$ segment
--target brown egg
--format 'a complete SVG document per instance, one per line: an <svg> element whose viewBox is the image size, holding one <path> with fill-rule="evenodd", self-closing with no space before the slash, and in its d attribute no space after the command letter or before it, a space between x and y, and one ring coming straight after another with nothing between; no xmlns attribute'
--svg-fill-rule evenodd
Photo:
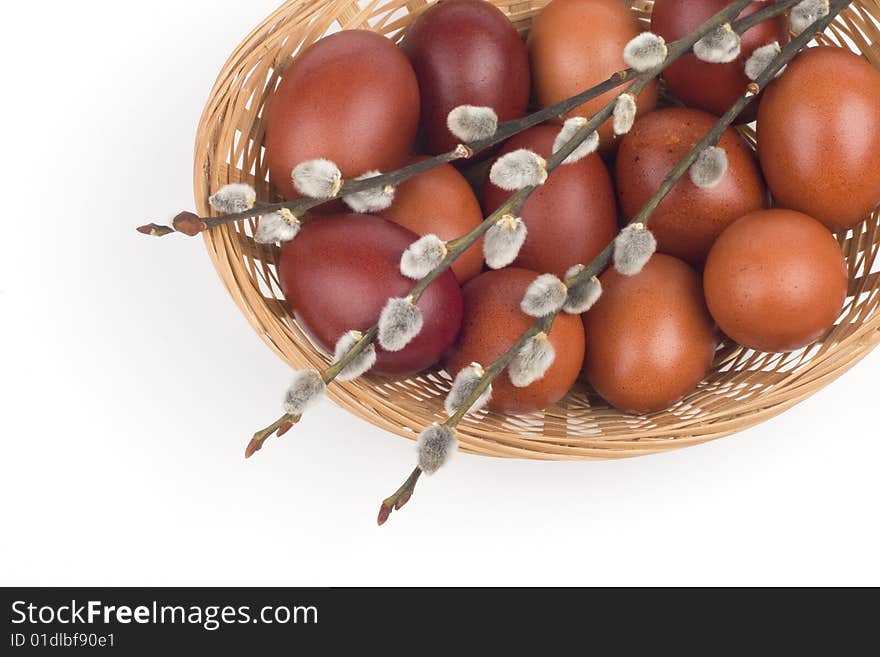
<svg viewBox="0 0 880 657"><path fill-rule="evenodd" d="M449 111L462 104L493 107L501 122L517 118L525 113L529 99L530 77L527 52L524 44L509 20L495 5L481 0L441 0L419 15L409 26L401 46L411 61L418 78L422 102L421 122L423 146L427 152L435 154L452 150L460 141L449 132L446 122Z"/></svg>
<svg viewBox="0 0 880 657"><path fill-rule="evenodd" d="M322 38L300 55L286 70L269 108L265 142L271 182L283 197L290 199L298 196L291 179L292 169L304 160L324 158L334 161L347 179L372 170L386 172L402 165L410 152L416 132L419 113L418 85L412 68L406 58L393 42L374 32L363 30L347 30Z"/></svg>
<svg viewBox="0 0 880 657"><path fill-rule="evenodd" d="M454 375L474 361L486 366L499 357L536 321L522 312L519 306L526 289L537 276L535 272L517 268L508 268L482 274L465 285L462 291L464 300L464 314L460 336L445 359L446 369ZM584 333L580 318L562 313L557 317L549 334L550 341L556 352L556 359L543 378L524 388L514 387L505 370L493 383L493 394L488 406L491 410L509 414L524 414L543 409L562 399L577 379L584 354Z"/></svg>
<svg viewBox="0 0 880 657"><path fill-rule="evenodd" d="M589 263L615 236L617 229L617 211L612 182L602 159L595 153L575 163L558 167L544 184L533 193L520 212L528 229L527 238L514 265L543 273L550 272L562 277L572 265ZM506 142L501 155L522 148L529 148L544 157L550 157L553 143L559 131L559 126L537 126L521 133ZM497 187L487 180L483 192L483 208L487 215L497 209L512 194Z"/></svg>
<svg viewBox="0 0 880 657"><path fill-rule="evenodd" d="M553 0L534 18L528 40L528 44L532 71L534 96L541 108L552 105L604 81L617 71L626 68L622 53L627 43L640 32L634 15L625 4L615 0ZM620 89L610 91L588 102L571 112L568 116L591 116L620 94ZM657 87L652 83L637 99L638 111L640 115L653 109L657 100ZM610 119L599 130L602 150L607 152L614 139Z"/></svg>
<svg viewBox="0 0 880 657"><path fill-rule="evenodd" d="M447 241L461 237L481 223L483 218L481 207L466 179L451 164L445 164L410 179L398 186L392 206L379 215L406 228L419 235L434 234ZM483 267L482 240L479 240L453 262L452 269L461 283L465 282L480 273ZM413 161L423 161L426 157L416 157Z"/></svg>
<svg viewBox="0 0 880 657"><path fill-rule="evenodd" d="M406 296L414 283L399 272L400 255L417 237L414 233L389 221L369 215L343 214L322 216L305 224L296 239L283 245L278 269L279 277L287 303L297 320L326 351L332 352L337 340L348 330L366 330L375 324L388 298ZM388 352L377 348L378 357L374 372L388 374L417 372L437 362L457 336L462 316L461 292L454 275L448 270L431 284L417 304L423 315L424 325L418 336L400 352Z"/></svg>
<svg viewBox="0 0 880 657"><path fill-rule="evenodd" d="M714 188L702 189L695 186L686 174L660 204L650 219L650 228L657 238L660 251L685 260L697 267L702 266L711 245L724 228L747 212L766 207L767 199L765 187L753 153L733 129L724 132L718 145L727 152L728 168L723 180ZM638 120L621 142L616 163L616 181L621 210L627 219L634 217L657 190L668 173L689 150L713 127L717 120L716 116L697 110L672 108L656 111Z"/></svg>
<svg viewBox="0 0 880 657"><path fill-rule="evenodd" d="M782 46L789 41L788 23L783 15L764 21L746 31L741 38L741 55L731 62L719 64L703 62L690 52L668 66L663 75L671 94L690 107L704 110L720 116L738 99L750 82L744 71L744 64L757 47L776 41ZM651 16L651 29L669 43L685 36L728 5L730 0L655 0ZM772 2L763 0L750 3L739 16L744 17L763 9ZM759 99L755 99L739 117L740 122L750 122L754 119Z"/></svg>
<svg viewBox="0 0 880 657"><path fill-rule="evenodd" d="M704 273L705 294L709 309L722 331L739 344L759 351L780 352L798 349L818 339L829 330L839 315L847 294L848 277L845 261L838 243L824 225L812 218L795 211L777 209L749 213L724 231L711 250Z"/></svg>
<svg viewBox="0 0 880 657"><path fill-rule="evenodd" d="M838 47L818 47L806 50L792 61L782 75L767 87L758 115L758 155L776 205L803 212L819 220L835 232L851 227L866 219L870 212L880 204L880 73L861 57Z"/></svg>
<svg viewBox="0 0 880 657"><path fill-rule="evenodd" d="M598 393L610 404L623 411L639 413L653 412L667 408L692 392L709 371L717 344L715 327L706 307L699 275L688 264L671 256L656 254L638 275L626 277L611 268L602 275L603 295L594 307L583 316L586 339L585 377Z"/></svg>

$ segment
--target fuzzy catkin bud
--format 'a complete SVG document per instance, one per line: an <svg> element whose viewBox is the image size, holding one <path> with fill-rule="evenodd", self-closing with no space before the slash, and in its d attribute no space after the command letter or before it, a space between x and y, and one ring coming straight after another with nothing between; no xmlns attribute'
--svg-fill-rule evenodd
<svg viewBox="0 0 880 657"><path fill-rule="evenodd" d="M521 302L520 307L525 314L537 318L543 317L559 311L565 303L568 291L565 283L553 274L544 274L537 277L528 287Z"/></svg>
<svg viewBox="0 0 880 657"><path fill-rule="evenodd" d="M727 152L722 148L714 146L707 148L701 152L689 170L690 179L696 187L703 189L710 189L716 187L724 177L728 166Z"/></svg>
<svg viewBox="0 0 880 657"><path fill-rule="evenodd" d="M636 98L631 94L627 93L623 93L616 99L613 114L613 133L618 136L626 134L630 131L635 121L637 113Z"/></svg>
<svg viewBox="0 0 880 657"><path fill-rule="evenodd" d="M760 47L754 50L752 54L746 62L744 67L746 76L753 81L757 80L766 69L781 52L781 48L777 40L771 43ZM784 66L776 75L780 74L785 70Z"/></svg>
<svg viewBox="0 0 880 657"><path fill-rule="evenodd" d="M709 63L728 63L736 59L741 51L741 41L739 35L733 30L731 25L728 23L711 31L694 44L693 49L694 55L702 61Z"/></svg>
<svg viewBox="0 0 880 657"><path fill-rule="evenodd" d="M444 425L440 425L435 423L422 431L417 441L418 461L418 466L425 474L430 475L437 471L448 461L450 457L458 448L458 442L452 429Z"/></svg>
<svg viewBox="0 0 880 657"><path fill-rule="evenodd" d="M642 223L635 223L627 226L621 231L615 239L613 249L613 259L615 267L622 275L631 276L639 274L656 250L657 244L653 235Z"/></svg>
<svg viewBox="0 0 880 657"><path fill-rule="evenodd" d="M577 116L566 120L563 125L554 141L553 150L554 154L566 146L567 143L572 140L577 132L588 123L587 119ZM567 157L563 160L562 164L572 164L584 158L597 150L599 145L599 136L597 131L593 131L582 140Z"/></svg>
<svg viewBox="0 0 880 657"><path fill-rule="evenodd" d="M322 396L326 387L321 374L315 370L301 370L294 373L294 378L286 393L283 406L286 413L292 415L301 415L307 407Z"/></svg>
<svg viewBox="0 0 880 657"><path fill-rule="evenodd" d="M374 344L369 344L347 365L340 372L336 377L339 381L350 381L358 378L371 369L375 364L377 356ZM359 331L352 330L345 333L336 343L332 363L335 364L341 361L354 346L363 338L363 334Z"/></svg>
<svg viewBox="0 0 880 657"><path fill-rule="evenodd" d="M391 206L394 200L396 190L394 186L390 185L385 185L366 189L346 195L343 200L351 209L358 213L371 213L380 212ZM382 175L381 172L373 170L363 174L354 179L359 181L364 180Z"/></svg>
<svg viewBox="0 0 880 657"><path fill-rule="evenodd" d="M491 269L500 269L510 264L516 259L527 236L527 229L523 219L509 215L504 215L489 228L484 237L483 248L485 262Z"/></svg>
<svg viewBox="0 0 880 657"><path fill-rule="evenodd" d="M342 185L343 179L341 172L335 163L326 159L313 159L299 163L292 171L292 180L297 191L307 197L319 199L328 199L337 195Z"/></svg>
<svg viewBox="0 0 880 657"><path fill-rule="evenodd" d="M540 332L526 342L513 358L508 366L508 375L513 385L517 387L525 387L542 378L555 360L555 350L546 333Z"/></svg>
<svg viewBox="0 0 880 657"><path fill-rule="evenodd" d="M493 108L469 105L462 105L451 110L447 117L447 127L454 136L466 143L489 138L496 134L498 123L498 116Z"/></svg>
<svg viewBox="0 0 880 657"><path fill-rule="evenodd" d="M408 247L401 256L400 271L406 277L418 280L423 278L440 264L448 253L446 243L434 234L429 234L422 237Z"/></svg>
<svg viewBox="0 0 880 657"><path fill-rule="evenodd" d="M273 244L277 242L285 242L293 240L301 229L301 224L297 217L286 207L280 210L260 217L254 239L259 244Z"/></svg>
<svg viewBox="0 0 880 657"><path fill-rule="evenodd" d="M459 410L477 389L485 373L481 365L475 362L460 371L455 378L444 403L445 412L451 416ZM467 413L473 413L478 411L486 405L491 398L492 388L491 383L469 408Z"/></svg>
<svg viewBox="0 0 880 657"><path fill-rule="evenodd" d="M253 208L256 202L256 192L251 186L239 183L229 184L224 186L209 198L209 204L215 210L227 214L231 214L248 211Z"/></svg>
<svg viewBox="0 0 880 657"><path fill-rule="evenodd" d="M642 32L627 43L624 49L623 57L626 64L639 72L644 72L655 68L662 64L667 57L668 51L666 44L663 38L651 32Z"/></svg>
<svg viewBox="0 0 880 657"><path fill-rule="evenodd" d="M499 157L490 169L490 182L500 188L507 191L515 191L530 186L534 186L542 184L546 181L548 174L546 167L546 161L536 153L528 149L518 149Z"/></svg>
<svg viewBox="0 0 880 657"><path fill-rule="evenodd" d="M581 314L588 311L599 299L602 293L602 286L600 280L595 276L588 278L582 278L568 288L568 294L563 309L566 313L573 314ZM566 280L571 279L579 275L586 268L582 265L577 265L566 271Z"/></svg>
<svg viewBox="0 0 880 657"><path fill-rule="evenodd" d="M818 20L828 15L830 10L829 0L803 0L792 9L790 16L790 21L792 29L796 34L800 34L807 29Z"/></svg>
<svg viewBox="0 0 880 657"><path fill-rule="evenodd" d="M387 351L394 352L399 351L406 347L421 330L423 325L423 316L418 307L408 298L390 298L381 312L378 324L378 338L380 346Z"/></svg>

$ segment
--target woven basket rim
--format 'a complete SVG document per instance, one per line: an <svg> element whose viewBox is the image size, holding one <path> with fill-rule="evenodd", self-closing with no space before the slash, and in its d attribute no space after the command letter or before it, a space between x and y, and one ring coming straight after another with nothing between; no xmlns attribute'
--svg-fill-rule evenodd
<svg viewBox="0 0 880 657"><path fill-rule="evenodd" d="M513 418L482 412L459 425L461 450L475 454L547 460L581 460L631 457L682 448L726 436L767 420L810 396L851 368L880 342L880 272L875 271L880 243L880 213L876 209L859 228L839 238L849 266L850 294L838 325L820 341L794 354L758 354L729 344L719 351L712 372L696 391L671 409L643 416L627 415L611 409L584 385L579 383L562 402L542 412ZM361 7L356 0L288 0L254 29L233 52L219 74L202 115L195 144L194 195L199 212L209 212L207 197L226 182L246 181L254 185L261 199L271 199L262 149L265 107L270 100L282 68L301 49L334 28L367 28L395 38L410 19L432 4L423 0L373 0ZM327 366L328 359L288 314L282 302L274 266L277 249L253 243L254 221L248 220L206 232L203 240L216 270L237 306L271 349L294 368ZM398 379L369 377L328 387L332 401L376 426L412 439L427 425L444 417L441 406L450 378L436 368L417 376ZM865 56L876 69L880 67L880 0L858 0L852 4L817 41L851 48ZM491 0L508 15L519 30L526 31L532 18L549 0L509 4ZM637 0L629 4L644 23L651 11L651 0Z"/></svg>

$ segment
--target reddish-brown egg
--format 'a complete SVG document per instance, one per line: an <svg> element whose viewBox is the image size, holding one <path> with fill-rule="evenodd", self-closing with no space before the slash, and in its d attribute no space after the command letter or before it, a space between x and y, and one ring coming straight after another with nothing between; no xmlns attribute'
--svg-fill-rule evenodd
<svg viewBox="0 0 880 657"><path fill-rule="evenodd" d="M623 58L623 50L627 43L640 32L635 17L627 5L616 0L553 0L534 18L528 40L529 52L532 70L534 97L541 107L552 105L604 81L617 71L627 68ZM612 90L574 109L569 115L590 117L617 96L621 90ZM655 107L657 99L657 86L651 83L637 99L638 113L642 115ZM607 151L614 141L611 120L601 126L599 132L603 151Z"/></svg>
<svg viewBox="0 0 880 657"><path fill-rule="evenodd" d="M336 341L348 330L366 330L375 324L388 298L406 296L414 283L399 272L400 255L418 236L393 222L369 215L343 214L323 216L305 224L296 239L283 245L278 269L281 285L287 304L298 321L324 349L332 353ZM456 337L462 317L462 298L456 277L448 270L430 285L417 304L423 315L424 325L418 336L400 352L388 352L377 348L378 358L374 373L408 373L422 370L437 362Z"/></svg>
<svg viewBox="0 0 880 657"><path fill-rule="evenodd" d="M795 211L776 209L749 213L727 228L714 245L707 260L704 275L705 294L709 309L722 331L739 344L759 351L778 352L794 350L811 343L827 332L838 317L846 297L848 280L845 260L838 243L825 226L811 217Z"/></svg>
<svg viewBox="0 0 880 657"><path fill-rule="evenodd" d="M617 211L612 182L602 159L595 153L575 163L559 166L541 187L537 188L525 204L520 213L528 229L527 238L514 265L519 267L562 276L572 265L589 263L615 236L617 228ZM528 148L544 157L551 156L553 143L559 132L559 126L537 126L521 133L506 142L501 155L522 148ZM487 215L497 209L512 194L497 187L487 180L483 192L484 211Z"/></svg>
<svg viewBox="0 0 880 657"><path fill-rule="evenodd" d="M433 234L447 241L461 237L480 224L483 218L481 207L468 182L456 168L449 164L444 164L406 181L398 186L392 206L379 215L420 235ZM481 272L483 264L482 240L480 240L457 258L451 267L461 283L466 282ZM413 161L424 161L425 157L416 157Z"/></svg>
<svg viewBox="0 0 880 657"><path fill-rule="evenodd" d="M850 51L835 47L819 47L806 50L793 60L784 73L766 88L758 117L758 152L761 164L776 205L803 212L820 221L835 232L851 227L864 220L880 203L880 73L866 60Z"/></svg>
<svg viewBox="0 0 880 657"><path fill-rule="evenodd" d="M421 131L423 146L427 152L435 154L452 150L459 141L447 129L447 116L451 110L460 105L488 106L494 108L500 122L520 117L525 113L529 98L530 76L527 51L522 40L506 16L493 4L479 0L441 0L419 15L409 26L401 45L416 71L422 100Z"/></svg>
<svg viewBox="0 0 880 657"><path fill-rule="evenodd" d="M586 339L585 378L609 404L627 412L646 413L665 409L680 400L693 390L709 371L717 344L716 330L705 304L699 274L686 263L671 256L656 254L638 275L627 277L611 268L602 275L603 295L594 307L583 316Z"/></svg>
<svg viewBox="0 0 880 657"><path fill-rule="evenodd" d="M265 142L271 182L283 197L290 199L298 196L291 179L292 170L299 163L316 157L334 161L347 179L372 170L386 172L402 165L410 152L416 133L420 106L417 81L408 60L393 42L374 32L363 30L347 30L322 38L300 55L286 70L269 108Z"/></svg>
<svg viewBox="0 0 880 657"><path fill-rule="evenodd" d="M783 46L789 39L789 27L783 15L764 21L746 31L741 37L741 55L731 62L720 64L703 62L690 52L671 64L663 74L671 94L690 107L704 110L720 116L742 95L750 81L745 75L744 65L755 49L774 41ZM730 0L655 0L651 17L651 30L669 42L682 38L724 8ZM760 99L755 99L739 117L741 122L753 121ZM772 3L767 0L753 2L742 11L740 17L748 16Z"/></svg>
<svg viewBox="0 0 880 657"><path fill-rule="evenodd" d="M527 288L539 274L515 267L483 273L465 285L462 291L464 302L464 314L460 336L445 359L446 368L453 376L473 362L487 366L510 348L535 321L520 310L520 303ZM556 358L543 378L524 388L514 387L505 370L493 383L493 395L487 407L501 413L523 414L543 409L562 399L577 379L584 353L584 331L579 317L562 313L557 317L549 334L549 339L556 352Z"/></svg>
<svg viewBox="0 0 880 657"><path fill-rule="evenodd" d="M753 153L733 129L723 132L718 145L727 152L728 164L726 174L716 187L708 189L695 187L687 173L659 205L650 220L650 228L657 238L660 251L685 260L697 267L701 267L713 242L726 227L745 213L766 207L767 197L762 177ZM713 126L717 120L715 116L699 110L672 108L656 111L638 120L621 142L616 163L616 181L621 210L627 219L634 217L657 190L668 173Z"/></svg>

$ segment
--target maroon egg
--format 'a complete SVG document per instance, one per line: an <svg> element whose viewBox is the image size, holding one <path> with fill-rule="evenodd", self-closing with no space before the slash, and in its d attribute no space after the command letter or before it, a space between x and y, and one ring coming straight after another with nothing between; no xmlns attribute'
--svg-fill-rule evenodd
<svg viewBox="0 0 880 657"><path fill-rule="evenodd" d="M783 45L789 41L788 23L783 15L764 21L748 30L741 37L741 55L732 62L721 64L703 62L690 52L666 68L663 74L670 92L689 107L700 109L719 115L723 114L745 90L750 81L744 73L744 65L755 49L774 41ZM669 42L683 37L720 11L729 4L729 0L655 0L652 12L652 30ZM754 119L759 100L755 99L739 117L743 123ZM766 0L753 2L744 9L740 16L750 15L772 3Z"/></svg>
<svg viewBox="0 0 880 657"><path fill-rule="evenodd" d="M297 320L324 349L331 352L338 338L350 330L366 330L375 324L388 298L406 296L414 283L399 273L399 262L402 252L419 236L395 223L370 215L340 214L319 217L305 224L296 239L283 245L278 269L282 290L288 305ZM448 270L429 286L417 304L423 315L424 325L420 334L400 352L388 352L379 348L375 373L391 374L410 373L422 370L436 363L457 337L462 317L462 295L454 274Z"/></svg>
<svg viewBox="0 0 880 657"><path fill-rule="evenodd" d="M269 108L265 142L271 182L283 197L290 199L298 196L291 180L291 172L296 165L308 159L325 158L334 161L347 179L372 170L387 172L402 165L410 152L418 126L419 104L418 85L410 63L393 42L371 31L349 29L320 39L299 56L286 70Z"/></svg>
<svg viewBox="0 0 880 657"><path fill-rule="evenodd" d="M614 191L609 173L599 154L593 154L575 163L558 167L543 185L533 193L520 212L528 229L527 238L515 263L516 266L543 273L553 273L562 277L571 265L588 263L615 237L617 226L617 210ZM554 141L559 132L559 126L536 126L506 141L500 155L522 148L529 148L545 158L551 155ZM484 213L488 214L497 209L511 194L486 181L483 192Z"/></svg>
<svg viewBox="0 0 880 657"><path fill-rule="evenodd" d="M452 164L443 164L406 181L398 186L392 206L382 212L381 216L415 232L419 235L434 234L447 241L462 237L483 221L482 210L473 190L463 175ZM459 280L463 283L478 275L483 267L482 238L456 259L451 268ZM415 156L412 162L423 161L427 156Z"/></svg>
<svg viewBox="0 0 880 657"><path fill-rule="evenodd" d="M731 338L747 348L770 352L792 351L806 346L826 333L838 318L847 296L848 282L847 265L839 244L826 227L811 217L791 210L773 209L747 214L725 230L710 251L704 274L704 290L709 309L721 329Z"/></svg>
<svg viewBox="0 0 880 657"><path fill-rule="evenodd" d="M446 368L454 375L473 362L488 366L512 346L536 321L521 311L520 303L526 290L539 274L513 266L502 270L486 272L468 282L463 288L464 314L460 336L445 358ZM556 352L556 358L543 377L524 388L515 387L505 371L494 380L492 396L487 408L500 413L523 414L538 411L554 404L564 397L577 380L584 355L584 332L582 322L578 316L562 313L555 319L548 336Z"/></svg>
<svg viewBox="0 0 880 657"><path fill-rule="evenodd" d="M594 307L583 316L586 341L584 372L587 380L606 401L617 408L629 412L646 413L666 409L694 390L710 369L717 343L716 329L705 303L699 274L683 261L657 253L637 276L624 276L612 267L602 275L603 294Z"/></svg>
<svg viewBox="0 0 880 657"><path fill-rule="evenodd" d="M507 17L494 5L482 0L440 0L411 23L401 45L415 69L421 94L421 131L424 149L432 155L451 150L459 141L449 131L446 123L449 112L457 106L466 104L493 107L501 122L522 116L527 108L530 86L530 74L526 47Z"/></svg>
<svg viewBox="0 0 880 657"><path fill-rule="evenodd" d="M535 101L542 107L550 106L605 81L614 73L627 67L622 55L626 44L640 33L639 23L627 3L616 0L551 0L533 20L528 39ZM590 117L616 98L623 88L612 89L569 112L568 116ZM657 101L657 85L654 81L637 97L638 115L652 111ZM616 148L617 138L613 135L612 122L609 118L599 129L600 149L605 153L611 153Z"/></svg>
<svg viewBox="0 0 880 657"><path fill-rule="evenodd" d="M715 239L729 225L745 213L765 207L767 203L766 189L754 154L734 129L729 128L723 132L718 144L727 154L728 168L721 182L713 188L698 188L686 174L676 184L650 217L650 227L657 239L660 251L683 259L700 268ZM631 220L656 192L669 172L716 123L716 117L703 111L685 108L669 108L653 112L637 120L633 128L622 140L616 164L617 193L623 215Z"/></svg>
<svg viewBox="0 0 880 657"><path fill-rule="evenodd" d="M784 73L767 87L761 106L757 126L759 159L776 205L802 212L822 222L832 231L841 232L862 222L880 205L880 72L865 58L846 49L835 47L816 47L802 52L789 65Z"/></svg>

